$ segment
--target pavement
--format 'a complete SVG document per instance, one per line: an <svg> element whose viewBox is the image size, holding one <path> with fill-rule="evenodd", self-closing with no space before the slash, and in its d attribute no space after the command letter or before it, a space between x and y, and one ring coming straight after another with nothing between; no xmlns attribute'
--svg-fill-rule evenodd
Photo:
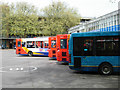
<svg viewBox="0 0 120 90"><path fill-rule="evenodd" d="M118 76L117 74L109 75L110 76L105 75L101 75L97 73L89 72L83 72L83 73L71 70L72 69L69 69L68 65L60 64L55 60L49 60L49 57L36 57L22 56L16 55L15 50L0 50L0 54L2 55L2 65L0 68L0 77L2 74L2 88L118 88Z"/></svg>

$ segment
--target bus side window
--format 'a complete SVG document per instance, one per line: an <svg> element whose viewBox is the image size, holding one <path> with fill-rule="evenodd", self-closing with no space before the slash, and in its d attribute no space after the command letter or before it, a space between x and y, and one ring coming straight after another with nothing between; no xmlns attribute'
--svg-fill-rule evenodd
<svg viewBox="0 0 120 90"><path fill-rule="evenodd" d="M36 48L39 48L40 46L40 41L36 41Z"/></svg>
<svg viewBox="0 0 120 90"><path fill-rule="evenodd" d="M21 47L21 41L18 41L18 47Z"/></svg>
<svg viewBox="0 0 120 90"><path fill-rule="evenodd" d="M40 48L43 48L43 41L41 41L40 44Z"/></svg>
<svg viewBox="0 0 120 90"><path fill-rule="evenodd" d="M109 55L107 56L119 55L119 38L117 37L97 37L96 44L97 45L96 48L96 55L100 56L104 56Z"/></svg>
<svg viewBox="0 0 120 90"><path fill-rule="evenodd" d="M27 48L35 48L35 41L27 41Z"/></svg>
<svg viewBox="0 0 120 90"><path fill-rule="evenodd" d="M44 43L44 47L47 48L48 48L48 43Z"/></svg>
<svg viewBox="0 0 120 90"><path fill-rule="evenodd" d="M25 47L25 42L22 42L22 47Z"/></svg>

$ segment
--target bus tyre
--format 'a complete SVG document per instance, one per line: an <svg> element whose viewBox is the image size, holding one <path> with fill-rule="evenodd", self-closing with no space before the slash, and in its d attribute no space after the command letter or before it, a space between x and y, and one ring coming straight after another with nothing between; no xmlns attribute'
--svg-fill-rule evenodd
<svg viewBox="0 0 120 90"><path fill-rule="evenodd" d="M29 51L28 54L29 56L33 56L33 55L32 51Z"/></svg>
<svg viewBox="0 0 120 90"><path fill-rule="evenodd" d="M108 75L112 74L113 70L112 65L108 63L104 63L100 65L99 69L99 73L104 75Z"/></svg>

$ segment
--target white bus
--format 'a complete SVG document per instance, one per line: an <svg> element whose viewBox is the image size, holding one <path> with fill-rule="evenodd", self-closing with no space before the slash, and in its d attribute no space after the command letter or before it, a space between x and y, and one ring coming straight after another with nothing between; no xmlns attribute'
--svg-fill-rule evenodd
<svg viewBox="0 0 120 90"><path fill-rule="evenodd" d="M16 39L16 54L23 55L34 56L32 55L43 56L48 56L48 37L38 37L34 38L24 38Z"/></svg>

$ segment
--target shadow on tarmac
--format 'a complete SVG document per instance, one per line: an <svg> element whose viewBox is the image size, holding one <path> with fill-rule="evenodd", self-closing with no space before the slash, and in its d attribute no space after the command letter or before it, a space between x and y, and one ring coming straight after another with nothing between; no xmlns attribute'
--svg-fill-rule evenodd
<svg viewBox="0 0 120 90"><path fill-rule="evenodd" d="M73 71L74 74L85 74L94 75L98 75L107 76L111 76L109 75L103 75L98 72L93 72L81 71ZM110 75L116 75L114 76L119 75L120 75L120 72L115 72Z"/></svg>
<svg viewBox="0 0 120 90"><path fill-rule="evenodd" d="M58 65L68 65L68 63L62 62L57 62Z"/></svg>

